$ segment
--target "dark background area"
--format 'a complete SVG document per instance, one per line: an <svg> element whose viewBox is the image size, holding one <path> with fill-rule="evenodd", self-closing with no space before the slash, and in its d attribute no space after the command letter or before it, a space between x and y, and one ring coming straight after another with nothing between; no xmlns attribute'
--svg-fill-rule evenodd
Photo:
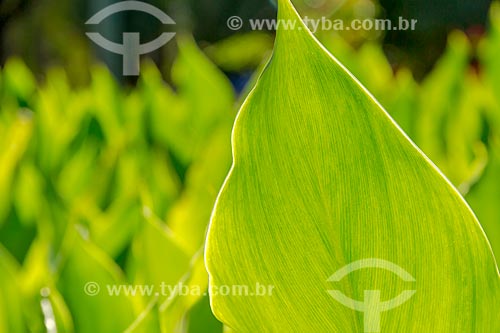
<svg viewBox="0 0 500 333"><path fill-rule="evenodd" d="M276 14L275 6L271 0L148 0L147 2L163 10L177 22L176 26L161 26L156 19L142 13L121 13L107 19L97 27L86 26L85 21L101 9L118 1L112 0L2 0L0 7L0 61L2 65L9 57L16 56L22 58L38 77L42 78L47 67L63 65L74 83L81 84L88 82L88 69L95 60L105 62L115 74L121 71L121 57L110 53L94 45L85 35L85 31L98 31L111 40L120 42L123 31L139 31L143 42L154 39L161 31L175 31L179 33L192 33L200 46L206 46L235 34L227 27L226 20L233 15L241 16L246 23L249 18L274 18ZM399 16L418 19L417 31L391 31L379 36L386 53L394 68L402 65L410 67L417 79L422 78L431 68L444 49L447 36L452 29L462 29L473 39L485 31L490 0L461 0L380 0L376 17L397 21ZM295 0L295 4L301 12L315 10L320 14L325 14L325 8L355 6L357 1L343 0ZM160 50L149 55L166 73L175 54L175 43L171 43ZM337 18L335 11L332 18Z"/></svg>

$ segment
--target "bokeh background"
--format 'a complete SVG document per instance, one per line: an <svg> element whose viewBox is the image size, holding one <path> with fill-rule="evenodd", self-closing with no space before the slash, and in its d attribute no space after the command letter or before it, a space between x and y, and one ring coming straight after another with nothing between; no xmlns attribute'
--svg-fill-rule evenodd
<svg viewBox="0 0 500 333"><path fill-rule="evenodd" d="M87 19L116 0L1 0L0 13L0 332L89 332L173 332L206 333L230 331L213 317L206 294L207 278L203 263L204 236L215 199L231 163L230 131L238 109L272 53L274 31L251 31L247 23L238 33L227 28L226 20L236 14L244 19L275 18L277 9L271 0L146 0L174 18L176 26L164 26L146 14L134 12L116 14L95 28L84 25ZM489 1L427 0L294 0L302 16L342 19L388 18L396 22L399 16L419 20L416 31L318 31L317 38L371 91L404 130L441 169L471 205L486 231L496 255L500 255L500 5ZM86 31L96 31L119 43L123 31L139 31L143 42L150 41L166 30L178 32L174 42L142 58L140 77L122 77L122 57L99 48L86 37ZM159 285L163 283L173 286L180 283L201 288L201 295L107 295L106 285ZM102 287L96 296L87 295L85 287L91 281Z"/></svg>
<svg viewBox="0 0 500 333"><path fill-rule="evenodd" d="M418 19L417 31L361 32L346 32L341 35L356 48L368 40L377 41L381 44L392 65L410 67L417 78L422 80L445 49L447 36L453 29L459 29L475 40L484 34L488 25L488 11L492 2L488 0L467 1L451 0L383 0L378 2L370 0L297 0L293 2L303 16L316 17L323 16L347 19L374 17L392 19L395 23L399 17ZM110 69L118 75L121 69L121 58L91 44L85 34L90 28L84 24L96 12L117 1L113 0L3 0L0 6L0 28L1 40L0 59L3 64L11 56L19 56L38 77L43 76L47 68L54 66L63 66L75 83L89 83L89 67L96 61L105 62ZM276 14L275 0L148 0L147 2L163 10L175 20L177 25L170 30L192 34L202 49L236 34L226 24L227 19L235 14L244 20L260 18L274 18ZM151 40L167 29L147 14L135 12L123 12L107 19L96 29L109 39L120 42L123 31L141 31L143 41ZM150 55L167 76L173 59L177 53L174 46L163 48ZM250 25L246 23L240 33L250 32ZM256 69L253 62L248 70ZM261 48L270 48L269 43Z"/></svg>

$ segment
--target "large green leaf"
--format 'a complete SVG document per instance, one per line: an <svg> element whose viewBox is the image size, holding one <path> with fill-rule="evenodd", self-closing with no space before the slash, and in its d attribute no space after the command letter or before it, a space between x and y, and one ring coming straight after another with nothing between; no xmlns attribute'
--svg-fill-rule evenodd
<svg viewBox="0 0 500 333"><path fill-rule="evenodd" d="M458 193L431 162L417 149L373 98L315 39L301 24L299 29L278 31L273 58L238 115L233 134L233 167L218 198L209 230L206 258L212 291L222 286L245 285L254 289L257 283L274 286L274 293L259 297L223 296L215 292L211 294L212 308L219 319L239 332L357 332L368 331L397 332L496 332L500 330L500 282L498 270L488 242L476 218ZM374 290L380 290L380 301L390 301L407 290L416 291L404 304L386 303L385 308L365 296L375 295ZM279 19L301 20L288 0L280 0ZM381 265L387 269L365 269L342 278L343 267L352 263L359 269L365 264ZM361 313L349 308L361 305L350 301L342 304L331 296L340 292L368 307ZM380 315L379 327L368 320Z"/></svg>

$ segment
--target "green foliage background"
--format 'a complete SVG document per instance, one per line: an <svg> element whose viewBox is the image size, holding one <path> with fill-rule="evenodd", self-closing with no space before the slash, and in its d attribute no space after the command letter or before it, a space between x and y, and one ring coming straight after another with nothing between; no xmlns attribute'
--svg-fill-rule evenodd
<svg viewBox="0 0 500 333"><path fill-rule="evenodd" d="M62 69L52 69L40 84L20 59L10 59L0 72L0 332L46 332L53 322L60 332L221 332L227 329L212 316L206 295L207 277L203 262L204 238L215 198L231 164L230 133L242 96L236 96L227 77L216 67L241 68L261 57L270 41L267 36L251 34L241 36L247 43L254 41L256 58L241 50L241 41L235 37L201 51L190 38L179 38L179 54L171 71L172 85L165 83L159 70L151 63L144 63L137 89L123 89L105 68L97 66L92 71L91 85L73 88ZM500 254L500 35L500 9L494 4L491 13L491 25L487 36L474 46L461 31L451 34L446 52L429 75L420 84L414 80L410 71L403 68L394 73L380 46L368 42L355 51L338 36L319 36L322 42L374 95L415 142L441 169L467 200L485 229L497 258ZM201 296L165 295L146 297L136 295L106 296L104 286L114 284L149 284L158 286L163 282L173 285L180 282L203 289ZM98 283L102 289L98 296L90 297L83 292L89 280ZM478 65L471 66L472 57L478 57Z"/></svg>

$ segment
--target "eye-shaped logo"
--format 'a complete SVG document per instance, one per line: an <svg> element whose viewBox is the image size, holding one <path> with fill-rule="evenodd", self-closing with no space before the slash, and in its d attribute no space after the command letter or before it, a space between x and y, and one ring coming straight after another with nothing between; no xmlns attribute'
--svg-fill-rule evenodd
<svg viewBox="0 0 500 333"><path fill-rule="evenodd" d="M348 297L339 290L328 290L328 293L337 301L347 307L364 313L364 332L380 332L380 317L381 313L390 310L399 306L407 301L415 294L416 290L406 290L396 297L387 301L380 301L380 290L364 290L364 302L352 299ZM356 261L343 267L333 274L327 281L334 282L338 282L346 276L355 271L366 268L378 268L387 270L399 276L403 281L410 282L415 282L414 277L401 267L391 262L385 260L372 258Z"/></svg>
<svg viewBox="0 0 500 333"><path fill-rule="evenodd" d="M152 52L161 47L174 38L175 33L169 32L162 33L159 37L152 41L144 44L140 44L140 33L136 32L123 32L123 43L119 44L112 42L105 38L99 33L90 32L85 34L95 43L101 47L109 51L123 56L123 75L128 76L135 76L139 75L139 71L140 55L146 54ZM125 1L113 4L101 10L86 22L87 25L95 25L100 23L108 17L117 13L125 11L138 11L147 13L155 17L163 24L176 24L172 18L156 7L146 3L138 1Z"/></svg>

